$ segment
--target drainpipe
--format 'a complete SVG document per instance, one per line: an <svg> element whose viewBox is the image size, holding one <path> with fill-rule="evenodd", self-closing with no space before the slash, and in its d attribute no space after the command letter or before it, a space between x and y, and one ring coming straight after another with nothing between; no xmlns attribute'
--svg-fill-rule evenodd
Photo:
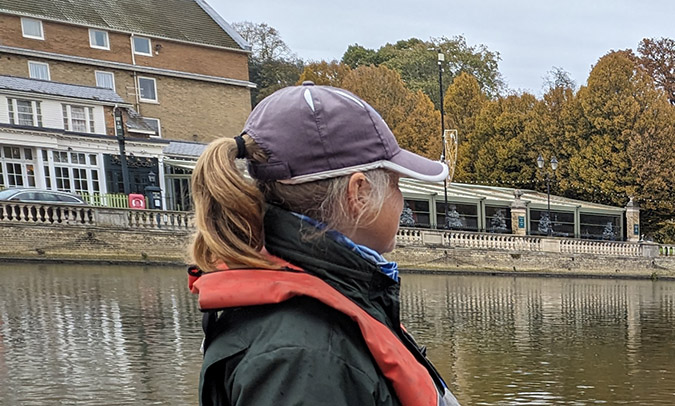
<svg viewBox="0 0 675 406"><path fill-rule="evenodd" d="M138 81L137 73L134 69L133 74L134 87L135 101L135 106L138 114L142 116L140 106L140 101ZM131 55L132 65L136 65L134 50L134 36L133 32L130 36L130 49Z"/></svg>

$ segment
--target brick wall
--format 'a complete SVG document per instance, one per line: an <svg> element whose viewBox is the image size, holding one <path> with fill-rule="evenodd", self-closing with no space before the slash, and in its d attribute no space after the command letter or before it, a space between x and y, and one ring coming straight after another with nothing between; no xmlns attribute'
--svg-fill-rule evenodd
<svg viewBox="0 0 675 406"><path fill-rule="evenodd" d="M89 40L89 29L85 27L48 21L42 21L45 40L23 38L19 16L0 14L0 33L1 45L116 62L132 64L132 59L130 34L108 31L110 50L91 48ZM135 54L136 63L139 65L242 80L248 80L247 53L183 43L162 39L150 38L153 50L153 57ZM154 54L154 46L160 44L161 48L158 54Z"/></svg>
<svg viewBox="0 0 675 406"><path fill-rule="evenodd" d="M160 119L162 137L168 139L207 142L221 136L235 136L240 132L250 111L250 93L247 88L186 79L144 74L142 76L155 78L159 103L136 103L133 73L121 70L101 69L115 74L115 91L130 104L134 104L138 112L143 116ZM95 72L97 67L66 62L52 61L0 53L0 74L28 77L28 60L49 63L51 77L53 81L90 86L95 86Z"/></svg>

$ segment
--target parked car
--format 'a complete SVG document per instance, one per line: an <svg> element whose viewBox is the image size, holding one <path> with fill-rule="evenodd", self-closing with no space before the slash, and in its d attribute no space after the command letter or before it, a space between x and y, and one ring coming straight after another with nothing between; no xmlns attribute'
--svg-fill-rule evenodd
<svg viewBox="0 0 675 406"><path fill-rule="evenodd" d="M8 189L0 190L0 201L12 201L32 203L49 203L72 204L83 205L88 204L80 196L73 194L59 191L23 188L10 188Z"/></svg>

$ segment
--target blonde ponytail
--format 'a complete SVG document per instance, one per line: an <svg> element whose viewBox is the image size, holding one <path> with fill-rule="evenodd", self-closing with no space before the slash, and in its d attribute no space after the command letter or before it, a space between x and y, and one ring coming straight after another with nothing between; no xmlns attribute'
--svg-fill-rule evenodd
<svg viewBox="0 0 675 406"><path fill-rule="evenodd" d="M218 264L224 263L231 268L269 268L273 265L260 253L264 243L263 223L264 201L263 196L252 180L245 178L235 164L237 149L235 140L231 138L221 138L211 143L198 160L192 176L192 192L195 208L195 218L197 229L191 248L192 261L204 271L213 271ZM244 135L248 158L261 159L262 153L251 137Z"/></svg>

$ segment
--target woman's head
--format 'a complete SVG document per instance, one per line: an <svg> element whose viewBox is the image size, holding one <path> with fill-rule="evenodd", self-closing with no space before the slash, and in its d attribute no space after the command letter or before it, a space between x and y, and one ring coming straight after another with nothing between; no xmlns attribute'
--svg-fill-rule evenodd
<svg viewBox="0 0 675 406"><path fill-rule="evenodd" d="M263 100L251 113L242 133L245 148L238 147L234 139L221 139L211 144L200 158L193 174L193 195L195 203L197 230L192 250L193 259L203 270L212 270L218 262L224 262L231 266L264 267L270 265L260 251L264 243L262 219L265 204L269 203L309 216L345 234L356 242L381 252L393 250L393 243L403 202L398 186L398 176L408 176L431 181L440 181L448 175L446 166L401 149L391 132L377 112L365 102L347 91L323 86L304 85L282 89ZM244 178L233 162L238 153L247 159L249 171L255 182Z"/></svg>

